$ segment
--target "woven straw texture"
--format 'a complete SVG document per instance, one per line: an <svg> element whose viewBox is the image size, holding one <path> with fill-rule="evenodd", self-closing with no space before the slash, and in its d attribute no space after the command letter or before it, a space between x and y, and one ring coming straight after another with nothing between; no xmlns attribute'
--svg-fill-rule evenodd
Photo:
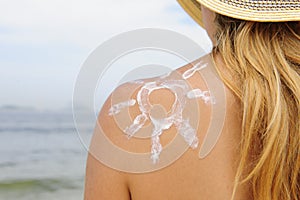
<svg viewBox="0 0 300 200"><path fill-rule="evenodd" d="M239 19L251 21L266 22L271 22L294 21L300 21L300 0L177 0L187 13L198 23L202 26L201 15L201 11L200 4L201 4L217 13L231 17Z"/></svg>

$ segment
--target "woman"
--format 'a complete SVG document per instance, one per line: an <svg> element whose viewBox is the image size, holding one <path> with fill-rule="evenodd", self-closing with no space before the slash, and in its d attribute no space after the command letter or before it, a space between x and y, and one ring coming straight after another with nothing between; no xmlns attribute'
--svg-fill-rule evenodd
<svg viewBox="0 0 300 200"><path fill-rule="evenodd" d="M136 200L145 199L206 199L215 200L219 199L292 200L300 199L300 78L300 1L274 1L200 0L178 0L184 9L200 24L204 26L214 45L212 55L201 58L193 63L206 62L209 68L214 68L225 85L226 97L226 116L220 137L211 152L204 159L199 159L195 150L189 149L175 162L165 168L147 173L131 173L119 171L99 162L97 158L97 152L104 150L99 147L101 140L97 135L100 130L96 128L91 145L92 154L88 157L86 178L85 199L132 199ZM147 152L149 145L146 141L139 141L134 138L125 142L123 132L109 113L116 107L111 106L112 97L110 97L99 115L99 123L102 127L101 131L116 145L128 151L137 152ZM200 121L196 133L200 143L204 141L205 136L211 114L211 110L199 99L198 107L201 111L201 115L208 116ZM171 110L174 97L170 91L162 89L153 93L151 97L153 104L158 102L167 111ZM120 100L129 93L134 97L139 95L140 88L126 83L114 92L116 98ZM205 82L199 74L195 74L187 80L191 89L205 88ZM162 146L171 141L178 130L170 126L162 130L169 132L160 136ZM129 112L139 116L141 108L133 102ZM188 65L176 70L176 73L183 75L192 68ZM154 148L152 139L152 158L158 158L161 152ZM157 83L157 78L145 82ZM215 63L211 66L210 60ZM221 103L217 98L216 103Z"/></svg>

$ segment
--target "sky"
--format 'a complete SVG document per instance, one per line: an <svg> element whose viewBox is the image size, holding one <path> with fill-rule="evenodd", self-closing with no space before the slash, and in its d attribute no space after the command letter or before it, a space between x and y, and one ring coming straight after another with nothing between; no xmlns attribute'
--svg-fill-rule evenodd
<svg viewBox="0 0 300 200"><path fill-rule="evenodd" d="M62 109L66 107L71 107L73 90L76 79L83 63L95 48L114 36L125 32L142 28L158 28L171 30L183 34L192 39L205 49L209 51L211 44L204 30L198 25L186 14L175 0L153 0L149 1L133 0L128 1L120 0L112 0L108 1L98 0L1 0L0 7L0 106L11 105L41 109Z"/></svg>

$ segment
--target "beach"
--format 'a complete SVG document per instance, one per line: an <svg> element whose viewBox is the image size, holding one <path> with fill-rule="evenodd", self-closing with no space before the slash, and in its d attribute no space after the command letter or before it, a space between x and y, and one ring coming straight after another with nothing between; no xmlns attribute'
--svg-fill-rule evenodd
<svg viewBox="0 0 300 200"><path fill-rule="evenodd" d="M41 199L46 200L51 199L76 200L83 199L84 177L87 152L78 135L73 120L72 112L68 111L38 111L33 109L5 108L0 109L0 172L0 200L24 200ZM93 128L93 123L87 122L86 134L92 134Z"/></svg>

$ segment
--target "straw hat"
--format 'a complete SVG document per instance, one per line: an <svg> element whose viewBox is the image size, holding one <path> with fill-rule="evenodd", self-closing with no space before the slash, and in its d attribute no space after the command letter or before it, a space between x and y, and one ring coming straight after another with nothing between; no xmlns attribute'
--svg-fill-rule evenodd
<svg viewBox="0 0 300 200"><path fill-rule="evenodd" d="M294 21L300 21L300 0L177 0L187 13L198 23L202 26L201 13L201 4L213 11L220 14L239 19L251 21L266 22L271 22Z"/></svg>

